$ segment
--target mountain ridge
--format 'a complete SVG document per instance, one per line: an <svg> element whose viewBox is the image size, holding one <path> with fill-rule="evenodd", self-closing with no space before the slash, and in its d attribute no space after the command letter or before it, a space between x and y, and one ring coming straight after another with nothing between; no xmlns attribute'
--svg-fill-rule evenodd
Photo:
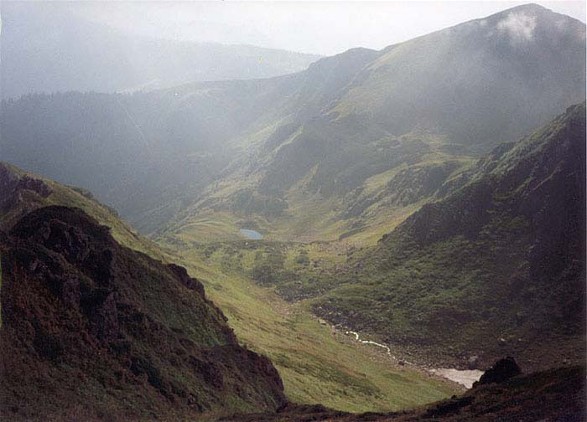
<svg viewBox="0 0 587 422"><path fill-rule="evenodd" d="M314 305L315 311L323 317L383 336L391 342L410 342L424 348L429 344L454 347L454 353L477 355L489 360L505 350L520 355L537 367L546 363L535 350L537 340L554 349L545 351L552 358L557 341L561 347L560 353L576 359L584 355L584 348L580 346L584 325L584 241L581 234L585 232L585 103L572 107L548 125L515 144L499 147L472 170L466 184L454 188L444 199L424 205L410 216L392 232L384 236L374 248L358 252L350 261L355 280L327 294ZM490 331L494 338L474 334Z"/></svg>
<svg viewBox="0 0 587 422"><path fill-rule="evenodd" d="M17 4L3 3L2 97L6 99L36 92L51 93L69 91L126 92L159 89L197 80L230 79L268 77L302 70L320 56L259 47L158 39L130 33L104 24L86 19L69 6Z"/></svg>
<svg viewBox="0 0 587 422"><path fill-rule="evenodd" d="M116 95L67 94L33 97L2 103L2 149L4 158L26 169L38 171L57 180L89 189L146 233L162 233L187 225L196 226L214 211L226 213L232 233L220 233L225 238L236 238L238 220L251 220L281 239L298 239L306 227L317 234L311 238L332 240L359 227L378 226L372 237L391 228L386 222L408 212L405 205L386 212L387 191L381 187L403 166L423 166L447 159L462 164L454 172L463 171L473 158L496 143L517 138L584 97L585 25L547 10L529 8L521 22L528 25L534 38L518 48L511 45L507 29L511 10L485 18L484 27L479 19L377 51L357 49L315 62L307 71L269 79L188 84L146 94ZM343 218L365 198L373 203L368 215ZM299 212L303 208L322 217L307 219ZM430 199L425 194L406 206ZM328 202L331 212L324 212L320 204ZM19 122L25 112L30 122ZM62 115L73 116L64 125ZM533 105L524 108L521 98ZM111 152L117 151L115 167ZM568 63L563 69L554 63ZM47 148L41 155L38 145Z"/></svg>
<svg viewBox="0 0 587 422"><path fill-rule="evenodd" d="M221 311L206 298L202 284L188 276L185 269L176 265L166 265L119 245L111 236L107 227L100 225L80 209L50 206L31 211L18 221L0 243L2 254L2 339L0 351L2 356L2 414L12 420L42 420L74 417L119 419L163 416L174 418L195 417L198 413L264 408L272 412L286 402L280 377L269 360L241 347Z"/></svg>

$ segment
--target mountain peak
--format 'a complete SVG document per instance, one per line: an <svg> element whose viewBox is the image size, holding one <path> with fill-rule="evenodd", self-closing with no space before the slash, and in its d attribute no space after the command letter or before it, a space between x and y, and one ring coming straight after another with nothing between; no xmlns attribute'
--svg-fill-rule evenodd
<svg viewBox="0 0 587 422"><path fill-rule="evenodd" d="M492 15L489 17L498 17L505 16L509 15L513 13L522 13L528 15L539 16L548 17L546 16L559 17L563 16L566 18L576 20L568 15L561 14L550 9L535 3L528 3L503 10Z"/></svg>
<svg viewBox="0 0 587 422"><path fill-rule="evenodd" d="M503 13L515 11L552 11L538 4L534 3L528 3L523 5L513 7L505 10L500 13Z"/></svg>
<svg viewBox="0 0 587 422"><path fill-rule="evenodd" d="M533 19L539 19L538 22L542 22L550 24L554 22L557 26L562 27L564 23L556 23L561 22L561 18L565 23L570 22L580 23L584 28L585 24L567 15L555 12L550 9L534 3L530 3L510 8L494 14L480 21L489 20L493 22L497 20L498 25L502 23L504 19L511 19L512 16L522 16Z"/></svg>

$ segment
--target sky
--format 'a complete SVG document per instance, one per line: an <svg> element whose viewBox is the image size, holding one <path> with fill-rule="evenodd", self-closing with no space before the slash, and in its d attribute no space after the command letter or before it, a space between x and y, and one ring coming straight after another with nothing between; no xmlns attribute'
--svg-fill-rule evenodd
<svg viewBox="0 0 587 422"><path fill-rule="evenodd" d="M244 44L324 55L333 55L354 47L378 49L466 21L484 17L511 7L527 3L522 1L360 1L226 1L92 1L69 3L71 8L85 17L125 30L154 37L202 42L216 42L226 44ZM556 12L566 14L585 22L585 1L537 1L535 2Z"/></svg>

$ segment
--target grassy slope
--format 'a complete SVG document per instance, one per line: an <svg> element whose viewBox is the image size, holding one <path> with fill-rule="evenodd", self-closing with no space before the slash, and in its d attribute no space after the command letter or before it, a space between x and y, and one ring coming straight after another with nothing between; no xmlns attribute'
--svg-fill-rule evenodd
<svg viewBox="0 0 587 422"><path fill-rule="evenodd" d="M467 156L454 156L438 153L431 153L422 157L418 163L410 165L403 163L391 169L379 172L368 178L357 188L345 194L326 197L308 190L305 181L295 184L285 195L286 207L280 215L265 216L259 211L243 211L245 207L220 211L205 207L190 209L169 224L158 236L168 238L172 237L189 242L208 243L223 241L234 241L242 238L239 234L239 228L252 228L261 232L267 240L290 242L334 242L341 240L356 246L373 245L386 233L391 231L424 204L436 199L438 192L436 187L426 189L427 184L440 186L470 168L476 160ZM232 187L209 193L212 199L219 201L228 200L235 190L246 184L241 179L223 182ZM442 175L428 175L415 180L417 176L442 165L450 166L450 171ZM404 191L408 192L408 199L400 198Z"/></svg>
<svg viewBox="0 0 587 422"><path fill-rule="evenodd" d="M532 247L538 228L551 225L560 228L552 230L573 233L559 224L565 208L570 224L576 220L577 199L573 197L570 181L561 178L561 174L574 174L569 159L580 154L580 141L585 137L572 135L565 142L567 118L563 117L517 144L504 145L473 167L468 163L449 177L449 182L440 189L446 197L436 203L430 196L414 204L388 209L389 220L372 218L368 226L337 242L290 243L273 241L259 242L226 242L201 246L202 253L223 268L251 276L258 284L270 286L285 299L313 301L315 311L329 320L376 336L380 341L409 345L416 352L427 351L426 361L463 364L469 356L479 355L484 366L505 352L523 356L525 365L538 368L552 361L575 360L584 348L582 337L571 322L577 319L569 316L577 309L577 294L573 294L574 284L563 279L574 277L575 269L570 265L561 282L550 286L529 273L528 256L540 249ZM415 211L416 215L407 220L420 222L414 226L424 236L440 231L444 237L439 241L418 242L409 236L390 236L376 247L356 251L358 245L371 245L386 228L409 227L401 224ZM376 195L397 175L398 171L369 179L365 186L366 194ZM558 241L546 232L542 245L550 245L548 249L567 257L572 256L555 246ZM327 218L308 202L300 211L319 221ZM181 228L173 237L191 241L198 240L198 235ZM436 210L429 215L416 212L428 201L428 210ZM268 238L284 236L287 227L276 235L269 231ZM552 210L530 209L544 203ZM236 236L238 219L231 231ZM546 215L549 221L533 220ZM262 232L271 226L259 224ZM484 204L488 192L492 200ZM470 224L479 225L471 233ZM448 224L452 218L463 221ZM554 182L559 188L547 188ZM562 262L558 256L552 262Z"/></svg>
<svg viewBox="0 0 587 422"><path fill-rule="evenodd" d="M368 330L391 342L409 343L430 349L437 359L452 346L454 355L468 356L477 355L489 360L506 352L523 356L525 366L542 367L554 361L583 359L584 335L581 321L584 314L584 259L579 252L584 246L578 233L584 232L584 168L585 104L573 107L550 124L513 146L505 145L481 162L467 185L444 200L423 207L375 247L358 253L352 262L359 273L340 281L344 284L326 295L314 306L318 313L333 321L346 323L360 330Z"/></svg>
<svg viewBox="0 0 587 422"><path fill-rule="evenodd" d="M174 257L203 281L208 295L224 312L240 340L255 351L265 354L273 361L284 381L286 395L292 400L299 403L321 403L332 408L354 412L394 410L412 407L445 397L455 392L455 387L410 368L397 366L391 359L366 346L350 343L348 337L341 333L335 333L330 327L322 325L307 309L303 303L293 305L285 302L269 289L258 286L243 274L242 269L232 267L233 263L222 250L213 254L207 259L197 249L185 247Z"/></svg>

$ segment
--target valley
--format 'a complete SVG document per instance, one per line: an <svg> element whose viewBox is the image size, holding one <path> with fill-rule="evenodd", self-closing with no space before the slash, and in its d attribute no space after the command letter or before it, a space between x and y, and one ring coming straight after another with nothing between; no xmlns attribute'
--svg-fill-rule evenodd
<svg viewBox="0 0 587 422"><path fill-rule="evenodd" d="M0 204L2 229L6 230L19 219L31 211L55 204L77 207L111 228L112 235L122 244L139 250L166 263L177 263L183 265L203 283L207 297L219 306L243 346L271 358L283 380L285 393L290 401L312 404L321 402L333 408L351 412L363 412L375 409L384 412L420 405L447 397L460 390L456 385L431 376L416 367L401 366L373 351L359 347L342 333L336 333L329 327L322 325L303 304L286 303L270 289L258 285L232 263L229 257L216 253L207 257L194 248L185 248L163 242L154 243L138 235L109 210L93 200L86 192L75 190L21 171L9 165L0 165L0 182L2 197ZM8 266L6 260L3 265L5 271Z"/></svg>
<svg viewBox="0 0 587 422"><path fill-rule="evenodd" d="M57 6L3 5L7 27L1 60L8 59L0 108L0 418L10 420L229 420L233 421L388 420L576 420L584 408L586 296L585 276L586 193L585 23L535 4L518 6L379 49L355 48L327 57L246 46L230 46L147 39L95 22L91 24ZM44 80L32 76L41 68L16 51L18 34L30 34L25 51L37 51L41 63L59 47L81 58L71 70L77 76L104 67L99 78L64 77L63 62L55 62ZM90 40L98 40L104 55L86 55ZM120 60L131 46L138 62ZM67 29L81 35L66 45ZM38 38L41 25L52 35Z"/></svg>
<svg viewBox="0 0 587 422"><path fill-rule="evenodd" d="M381 356L376 350L366 350L348 339L343 332L322 324L312 315L304 304L294 304L285 302L269 289L260 287L218 255L206 260L194 253L188 254L179 254L179 261L203 280L210 298L222 308L239 338L252 349L270 357L283 378L286 393L293 402L313 404L319 402L328 407L353 412L363 412L375 409L379 411L391 411L418 405L444 397L458 390L456 386L434 378L415 367L402 367L385 355Z"/></svg>

